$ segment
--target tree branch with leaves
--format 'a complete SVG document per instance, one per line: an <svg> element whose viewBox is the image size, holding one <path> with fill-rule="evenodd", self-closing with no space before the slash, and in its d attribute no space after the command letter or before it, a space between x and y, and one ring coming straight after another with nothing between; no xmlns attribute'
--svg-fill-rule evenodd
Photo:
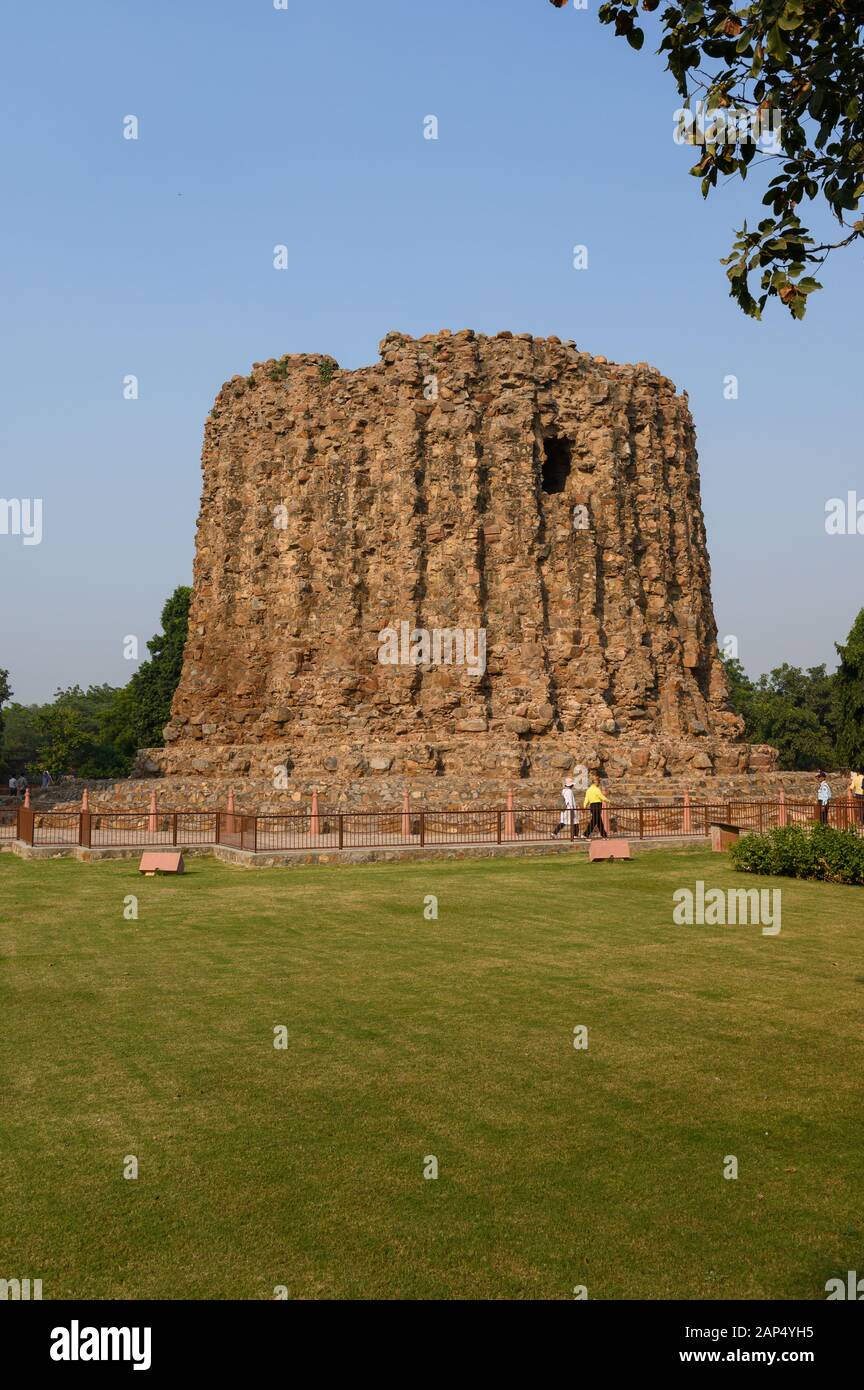
<svg viewBox="0 0 864 1390"><path fill-rule="evenodd" d="M708 113L737 109L776 117L776 142L771 153L762 152L777 168L761 201L772 212L750 227L747 222L736 232L730 255L724 259L732 297L743 311L758 320L770 298L777 298L797 320L804 317L809 295L822 287L813 274L834 251L850 247L864 236L864 219L856 216L864 190L864 0L762 0L736 5L727 0L610 0L599 7L599 18L638 51L646 40L639 13L654 13L662 35L657 52L665 55L682 100L701 99ZM704 198L725 178L745 178L759 148L752 140L726 139L730 127L722 125L723 138L706 139L691 173L700 179ZM804 203L825 205L839 229L834 237L817 239L800 216ZM559 9L567 0L550 0Z"/></svg>

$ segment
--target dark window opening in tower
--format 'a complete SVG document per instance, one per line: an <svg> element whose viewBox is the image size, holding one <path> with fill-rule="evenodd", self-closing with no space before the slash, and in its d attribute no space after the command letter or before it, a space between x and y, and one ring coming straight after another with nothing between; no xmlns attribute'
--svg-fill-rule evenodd
<svg viewBox="0 0 864 1390"><path fill-rule="evenodd" d="M542 468L542 490L549 495L563 492L570 472L571 464L570 446L567 440L559 437L544 438L544 460Z"/></svg>

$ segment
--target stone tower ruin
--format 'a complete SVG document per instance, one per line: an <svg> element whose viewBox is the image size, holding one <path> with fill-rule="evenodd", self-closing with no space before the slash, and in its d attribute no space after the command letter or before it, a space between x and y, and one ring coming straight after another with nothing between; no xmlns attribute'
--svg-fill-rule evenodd
<svg viewBox="0 0 864 1390"><path fill-rule="evenodd" d="M669 380L647 365L617 366L557 339L463 331L415 338L388 333L376 365L349 372L321 355L297 355L263 363L223 385L206 425L189 637L164 749L149 754L165 774L283 775L342 791L419 779L439 789L439 801L494 800L519 777L548 794L573 765L596 768L609 778L743 772L756 763L730 707L717 647L693 425L686 400Z"/></svg>

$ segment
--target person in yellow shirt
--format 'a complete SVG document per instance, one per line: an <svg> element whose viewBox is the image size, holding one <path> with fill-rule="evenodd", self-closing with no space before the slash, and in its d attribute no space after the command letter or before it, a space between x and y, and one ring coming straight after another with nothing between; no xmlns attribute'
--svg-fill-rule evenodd
<svg viewBox="0 0 864 1390"><path fill-rule="evenodd" d="M582 809L590 809L590 821L585 835L589 838L595 829L599 831L602 838L608 838L602 819L602 805L609 800L594 780L586 790Z"/></svg>
<svg viewBox="0 0 864 1390"><path fill-rule="evenodd" d="M858 824L864 825L864 773L851 771L850 776L849 791L853 796L854 816Z"/></svg>

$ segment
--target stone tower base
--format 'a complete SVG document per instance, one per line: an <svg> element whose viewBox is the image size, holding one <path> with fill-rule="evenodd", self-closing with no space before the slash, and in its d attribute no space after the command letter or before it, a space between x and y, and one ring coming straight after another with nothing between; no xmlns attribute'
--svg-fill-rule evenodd
<svg viewBox="0 0 864 1390"><path fill-rule="evenodd" d="M572 774L579 784L581 771L602 776L617 797L671 796L671 784L718 783L723 777L770 773L776 768L776 750L704 738L695 752L693 742L657 741L625 746L613 739L545 738L537 749L518 739L484 736L456 736L436 743L396 741L371 745L357 740L331 745L327 753L290 751L282 744L213 746L203 741L191 756L188 744L176 755L170 746L140 752L137 776L233 781L240 796L244 784L266 789L282 805L295 793L305 796L314 786L334 804L374 809L401 799L405 788L431 806L500 805L512 789L523 804L555 805L564 778Z"/></svg>

